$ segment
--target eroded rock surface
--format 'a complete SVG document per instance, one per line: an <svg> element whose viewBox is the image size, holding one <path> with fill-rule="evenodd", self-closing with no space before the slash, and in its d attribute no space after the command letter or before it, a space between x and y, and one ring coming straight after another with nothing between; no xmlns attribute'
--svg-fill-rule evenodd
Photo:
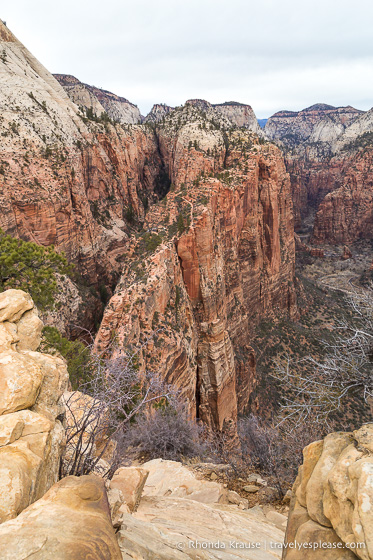
<svg viewBox="0 0 373 560"><path fill-rule="evenodd" d="M142 468L150 472L137 511L132 515L123 513L118 538L123 560L136 558L144 560L185 560L189 559L198 560L216 559L223 560L273 560L282 556L280 547L284 534L283 529L277 527L278 517L275 523L269 519L259 507L249 511L242 503L233 505L229 501L229 492L219 484L197 479L191 471L177 462L158 459L144 464Z"/></svg>
<svg viewBox="0 0 373 560"><path fill-rule="evenodd" d="M61 404L60 398L67 385L68 375L65 363L61 359L37 352L36 350L40 343L42 323L29 295L20 290L8 290L0 294L0 523L15 517L30 504L39 499L57 480L60 460L64 447L64 430L58 417L64 414L64 408Z"/></svg>
<svg viewBox="0 0 373 560"><path fill-rule="evenodd" d="M115 292L106 309L96 340L98 349L111 348L113 339L125 347L141 344L149 335L150 343L144 346L141 356L143 366L151 370L156 363L163 378L176 384L189 403L191 413L220 430L234 428L238 410L243 410L256 383L254 352L250 345L250 329L260 317L282 313L297 314L294 285L294 249L293 218L289 179L279 150L249 131L239 130L229 132L230 122L224 118L218 128L205 114L199 104L190 102L182 109L175 109L165 120L158 132L160 148L173 188L163 200L149 209L144 226L145 231L132 245L126 256L126 265Z"/></svg>
<svg viewBox="0 0 373 560"><path fill-rule="evenodd" d="M317 244L329 243L345 245L361 238L371 238L373 234L371 209L373 136L373 110L363 112L349 106L336 108L323 104L318 104L299 112L283 111L272 116L266 123L265 130L268 137L278 142L284 147L287 170L290 174L294 204L296 227L301 227L303 219L311 212L316 212L312 241Z"/></svg>
<svg viewBox="0 0 373 560"><path fill-rule="evenodd" d="M322 441L313 443L304 449L304 461L293 489L294 494L291 506L285 542L289 545L296 542L299 544L313 542L325 543L325 548L320 547L316 550L304 550L306 559L340 559L352 560L357 557L366 560L372 560L373 554L373 424L367 424L353 433L331 433ZM293 550L289 548L282 557L290 560L298 558L299 550ZM327 547L327 543L336 543L331 547Z"/></svg>
<svg viewBox="0 0 373 560"><path fill-rule="evenodd" d="M40 499L25 510L15 519L7 522L0 526L0 560L25 560L31 557L36 560L87 560L121 560L121 556L111 521L109 505L107 500L104 481L98 477L92 475L79 477L66 477L56 484Z"/></svg>

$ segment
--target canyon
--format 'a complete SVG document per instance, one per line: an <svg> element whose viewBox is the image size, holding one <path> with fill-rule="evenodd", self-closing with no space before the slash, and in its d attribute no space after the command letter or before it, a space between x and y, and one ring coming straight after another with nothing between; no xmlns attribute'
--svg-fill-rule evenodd
<svg viewBox="0 0 373 560"><path fill-rule="evenodd" d="M349 106L336 108L325 104L318 104L298 112L281 111L269 118L264 129L267 136L283 146L287 170L291 177L296 229L301 231L304 220L311 212L315 212L314 225L310 241L316 244L347 244L363 238L371 238L371 194L372 176L371 169L372 151L373 111L363 112Z"/></svg>
<svg viewBox="0 0 373 560"><path fill-rule="evenodd" d="M156 107L142 125L132 122L144 120L127 100L63 75L52 76L0 22L3 53L1 68L1 164L0 182L2 211L0 225L6 233L63 251L76 268L81 281L66 282L61 302L66 323L81 323L86 328L101 308L96 294L104 287L110 297L96 339L96 349L109 351L113 340L132 348L157 331L141 355L141 368L159 367L162 377L180 388L192 414L214 427L234 432L238 411L244 411L255 383L255 353L251 347L249 332L262 316L297 315L294 281L295 252L290 184L280 149L266 141L250 106L232 102L216 105L195 98L179 108ZM74 299L70 315L66 300ZM83 286L96 290L89 295Z"/></svg>
<svg viewBox="0 0 373 560"><path fill-rule="evenodd" d="M354 243L364 241L365 259L370 258L373 232L373 111L317 104L298 112L282 111L269 118L261 129L251 106L233 101L215 104L202 99L189 99L180 108L157 103L145 117L130 100L80 81L72 75L49 73L0 21L0 228L11 236L62 252L75 267L69 276L59 276L56 308L39 313L29 295L15 288L0 292L0 491L0 560L34 558L150 559L247 559L300 558L294 542L304 547L304 559L373 559L372 510L372 479L373 425L365 422L369 413L360 400L349 400L342 420L360 429L334 433L307 446L295 485L276 506L249 506L252 495L278 495L278 491L246 466L243 479L233 464L181 462L141 457L141 467L123 465L106 479L119 439L110 441L105 403L103 439L93 446L96 459L104 446L106 451L87 475L63 477L62 463L72 457L79 440L85 445L93 435L90 427L68 439L77 417L80 423L96 398L72 389L66 362L54 348L45 354L43 323L56 327L69 340L92 338L92 353L97 362L131 356L139 373L135 396L148 372L174 388L195 426L219 438L233 458L240 454L239 419L250 412L269 417L284 394L271 381L272 358L289 349L296 360L310 350L317 358L322 335L345 317L337 291L349 294L366 263L356 264ZM218 546L196 551L190 543L261 543L261 551L242 546L228 552ZM330 276L339 277L349 268L356 276L344 275L344 288L333 291ZM333 261L333 274L320 280L323 262ZM232 490L227 472L227 467L242 484ZM320 543L320 550L307 550L308 542ZM336 544L327 554L321 544Z"/></svg>

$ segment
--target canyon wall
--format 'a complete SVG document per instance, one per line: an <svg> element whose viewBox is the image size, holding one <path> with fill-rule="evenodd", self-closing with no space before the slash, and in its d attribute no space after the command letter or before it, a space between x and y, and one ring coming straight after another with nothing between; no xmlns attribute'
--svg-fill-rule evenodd
<svg viewBox="0 0 373 560"><path fill-rule="evenodd" d="M373 112L369 111L365 113L350 107L335 108L321 103L297 113L285 111L276 114L268 120L265 130L268 137L280 143L285 152L286 166L291 178L296 228L301 229L303 221L311 211L316 213L312 240L315 244L331 243L340 244L349 243L361 238L371 238L372 232L370 205L372 176L370 164L373 152Z"/></svg>
<svg viewBox="0 0 373 560"><path fill-rule="evenodd" d="M163 200L151 207L146 217L143 234L133 243L126 256L126 265L115 292L106 309L96 340L98 350L115 347L144 344L141 355L142 367L160 371L165 379L176 384L189 403L191 412L215 428L234 431L237 413L244 410L255 385L255 354L250 345L250 330L261 317L282 313L296 314L294 287L294 243L292 206L289 180L280 151L272 144L264 142L252 133L241 130L229 132L230 122L221 121L218 126L190 102L185 107L170 114L158 130L160 150L172 185L171 190Z"/></svg>
<svg viewBox="0 0 373 560"><path fill-rule="evenodd" d="M174 109L160 108L163 118L141 125L119 124L98 109L104 106L103 93L68 76L59 76L60 83L42 67L1 22L0 25L3 53L0 63L2 88L0 95L2 144L0 158L0 197L3 210L0 225L7 233L64 251L88 285L113 289L121 275L113 297L108 304L96 343L99 349L109 348L112 341L135 346L155 332L142 356L143 366L160 369L164 378L177 384L188 401L193 415L220 429L235 425L237 412L245 409L255 383L255 356L250 344L250 331L261 317L284 313L295 315L293 214L289 180L280 150L265 140L250 106L231 102L215 106L198 98ZM77 98L76 87L85 99ZM78 107L66 93L83 106Z"/></svg>
<svg viewBox="0 0 373 560"><path fill-rule="evenodd" d="M138 124L142 122L143 118L138 107L126 99L106 90L95 87L81 82L73 76L62 74L54 74L55 78L63 87L69 96L76 105L88 109L92 109L93 113L100 117L105 112L110 119L121 124Z"/></svg>
<svg viewBox="0 0 373 560"><path fill-rule="evenodd" d="M45 245L55 245L57 250L64 250L70 261L76 263L79 271L88 283L113 285L121 267L120 260L122 248L128 243L129 233L128 218L144 216L144 206L157 197L157 181L160 166L158 148L152 131L146 128L132 127L87 119L71 101L62 87L55 79L0 22L0 37L1 41L0 74L1 85L0 100L1 115L0 132L2 139L0 150L0 202L2 209L0 225L7 233Z"/></svg>

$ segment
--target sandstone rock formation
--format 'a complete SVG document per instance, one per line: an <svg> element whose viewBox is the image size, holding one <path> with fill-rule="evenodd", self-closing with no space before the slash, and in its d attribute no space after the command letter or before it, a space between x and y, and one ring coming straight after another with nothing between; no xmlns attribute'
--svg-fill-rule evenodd
<svg viewBox="0 0 373 560"><path fill-rule="evenodd" d="M142 468L150 471L138 509L133 515L123 514L118 539L123 559L128 560L133 558L166 560L209 559L232 560L244 559L249 560L272 560L281 556L281 548L284 532L270 520L271 512L265 515L261 508L245 509L242 505L234 505L228 501L228 492L219 484L196 479L190 471L179 463L168 461L156 460L144 464Z"/></svg>
<svg viewBox="0 0 373 560"><path fill-rule="evenodd" d="M372 179L371 174L373 115L372 110L365 113L349 107L335 108L317 105L298 113L291 114L279 113L270 118L266 126L266 132L270 138L276 138L284 144L286 149L286 165L291 177L295 214L295 225L301 227L302 220L312 208L317 211L312 239L313 243L330 243L343 244L352 242L360 238L371 238L370 192Z"/></svg>
<svg viewBox="0 0 373 560"><path fill-rule="evenodd" d="M285 148L286 165L291 178L296 227L301 227L302 219L308 215L310 211L316 211L312 241L317 244L324 243L347 244L361 238L372 238L372 217L370 212L372 175L371 175L373 116L372 110L365 113L350 107L335 108L321 103L297 113L283 111L274 115L268 121L265 127L265 131L268 137L280 142Z"/></svg>
<svg viewBox="0 0 373 560"><path fill-rule="evenodd" d="M340 186L326 195L320 204L315 219L313 235L313 242L322 243L328 242L340 244L351 243L361 238L371 239L373 235L373 211L372 207L373 197L373 176L372 172L373 152L373 143L371 148L362 151L358 151L348 156L344 162L344 171Z"/></svg>
<svg viewBox="0 0 373 560"><path fill-rule="evenodd" d="M174 108L169 106L165 104L154 104L151 110L148 114L144 119L144 122L151 122L156 123L162 121L168 114L174 110Z"/></svg>
<svg viewBox="0 0 373 560"><path fill-rule="evenodd" d="M101 350L112 346L113 339L125 347L141 343L157 329L157 334L143 350L141 357L143 367L152 369L155 363L165 379L176 384L190 404L190 411L208 424L223 430L235 425L237 410L244 410L255 383L255 357L249 341L250 326L261 316L284 312L294 315L296 310L293 282L294 272L294 244L292 207L289 181L280 152L274 145L264 142L252 133L241 130L229 131L231 124L224 118L217 127L193 102L172 112L158 129L159 146L173 188L162 201L149 209L144 226L144 232L132 245L126 256L126 265L114 295L107 307L97 336L96 345Z"/></svg>
<svg viewBox="0 0 373 560"><path fill-rule="evenodd" d="M49 560L53 559L64 560L118 560L122 558L111 522L110 512L105 489L104 481L98 477L92 475L80 477L67 477L56 484L40 499L25 510L15 519L7 522L0 526L0 560L25 560L31 557L37 560Z"/></svg>
<svg viewBox="0 0 373 560"><path fill-rule="evenodd" d="M63 87L69 96L76 105L88 109L92 109L93 113L100 117L104 112L114 121L124 124L138 124L142 122L143 118L138 107L126 99L110 92L87 84L81 83L75 76L60 74L54 74L54 76Z"/></svg>
<svg viewBox="0 0 373 560"><path fill-rule="evenodd" d="M315 442L304 449L304 461L293 489L294 496L292 500L285 542L286 546L283 559L290 560L299 558L299 549L290 549L290 543L325 543L324 547L320 545L317 550L309 550L305 548L303 557L318 560L340 559L351 560L357 557L366 560L373 558L373 435L373 424L367 424L352 433L331 433L322 441ZM327 543L333 544L328 550Z"/></svg>
<svg viewBox="0 0 373 560"><path fill-rule="evenodd" d="M303 142L307 141L311 143L322 142L332 143L344 132L346 128L354 122L364 112L350 106L337 108L326 104L319 103L298 112L288 111L280 111L269 118L265 126L265 132L268 137L273 140L280 140L287 146L296 146Z"/></svg>
<svg viewBox="0 0 373 560"><path fill-rule="evenodd" d="M20 290L8 290L0 294L0 523L16 517L20 512L40 497L57 481L60 460L64 447L64 431L60 420L65 413L60 398L67 385L68 375L65 363L60 359L36 351L40 343L42 323L29 295Z"/></svg>
<svg viewBox="0 0 373 560"><path fill-rule="evenodd" d="M3 55L0 61L0 79L1 83L0 104L2 118L0 124L2 139L0 150L0 203L2 208L0 225L6 232L43 245L54 245L59 250L64 250L69 259L76 263L78 270L89 283L112 285L121 267L120 260L123 248L128 242L128 218L144 216L144 205L159 197L156 193L160 164L158 149L153 132L144 128L126 126L88 119L69 98L63 88L57 81L0 22L0 47Z"/></svg>
<svg viewBox="0 0 373 560"><path fill-rule="evenodd" d="M211 104L207 101L199 99L192 99L185 102L197 108L201 111L205 113L211 118L226 119L231 125L248 129L254 132L260 136L262 136L262 131L251 106L232 101L219 104Z"/></svg>
<svg viewBox="0 0 373 560"><path fill-rule="evenodd" d="M122 492L123 500L131 513L135 511L140 501L147 478L150 470L138 467L121 467L115 472L113 477L110 482L110 490L116 489Z"/></svg>

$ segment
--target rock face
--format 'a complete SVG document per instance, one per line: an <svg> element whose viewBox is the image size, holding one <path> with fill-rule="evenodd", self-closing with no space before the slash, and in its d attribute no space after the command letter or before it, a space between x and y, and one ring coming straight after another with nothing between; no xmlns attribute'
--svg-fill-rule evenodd
<svg viewBox="0 0 373 560"><path fill-rule="evenodd" d="M372 147L349 155L343 163L344 170L340 187L327 194L320 204L315 219L313 235L313 241L317 243L331 242L338 244L350 243L362 238L370 240L373 236L373 175L372 171L373 153L373 142Z"/></svg>
<svg viewBox="0 0 373 560"><path fill-rule="evenodd" d="M219 484L196 479L193 474L179 463L168 461L156 460L144 464L143 468L150 471L138 509L133 515L123 514L118 539L123 559L128 560L133 558L167 560L209 559L232 560L244 559L249 560L272 560L281 556L281 545L284 533L273 524L259 508L253 510L241 509L241 506L229 504L226 490Z"/></svg>
<svg viewBox="0 0 373 560"><path fill-rule="evenodd" d="M29 507L16 518L0 526L0 539L1 545L0 560L25 560L31 557L37 560L50 560L54 558L61 560L121 560L122 558L111 523L110 512L105 489L104 481L98 477L92 475L79 477L68 477L55 484L43 497Z"/></svg>
<svg viewBox="0 0 373 560"><path fill-rule="evenodd" d="M79 271L89 283L112 285L120 269L120 257L123 248L128 242L128 218L144 217L144 204L157 199L157 182L161 165L157 145L152 131L135 126L130 128L97 119L89 120L69 98L61 85L0 22L1 57L0 62L0 79L1 83L0 104L2 118L0 124L2 139L0 151L0 200L1 208L0 225L6 232L43 245L54 244L57 250L64 250L68 258L76 264Z"/></svg>
<svg viewBox="0 0 373 560"><path fill-rule="evenodd" d="M97 116L101 116L104 112L114 121L124 124L138 124L142 122L143 118L138 107L126 99L110 92L81 82L73 76L62 74L54 74L54 76L63 87L69 96L76 105L92 110Z"/></svg>
<svg viewBox="0 0 373 560"><path fill-rule="evenodd" d="M271 144L265 143L252 133L241 130L229 132L230 122L223 119L218 127L193 104L188 103L185 107L170 114L158 131L160 149L172 187L166 198L149 210L144 227L145 231L132 246L126 257L126 264L115 294L107 307L95 342L100 351L112 345L113 336L120 345L139 344L155 330L159 331L144 349L141 356L142 366L152 370L155 363L165 379L176 384L190 404L191 412L219 430L235 425L237 410L244 410L255 383L255 355L249 343L250 328L258 317L275 313L296 313L293 282L294 272L294 245L292 207L289 182L279 150Z"/></svg>
<svg viewBox="0 0 373 560"><path fill-rule="evenodd" d="M297 113L284 111L276 114L268 120L264 130L268 137L280 142L285 148L286 165L291 178L296 227L301 227L302 220L310 211L316 211L312 241L317 244L327 243L344 244L355 241L360 238L372 238L371 193L372 176L371 167L373 148L373 111L363 112L350 107L335 108L321 103Z"/></svg>
<svg viewBox="0 0 373 560"><path fill-rule="evenodd" d="M145 116L144 122L151 122L156 123L162 121L162 119L166 117L168 114L174 110L174 108L169 106L165 104L154 104L151 110L146 117Z"/></svg>
<svg viewBox="0 0 373 560"><path fill-rule="evenodd" d="M40 343L42 325L30 296L20 290L8 290L0 294L0 523L16 517L19 513L45 493L57 480L60 460L64 447L64 431L59 418L65 411L60 402L60 398L67 385L68 375L65 363L61 359L35 352Z"/></svg>
<svg viewBox="0 0 373 560"><path fill-rule="evenodd" d="M290 548L295 541L299 544L313 542L326 543L315 550L305 550L305 558L315 559L341 559L352 560L357 557L366 560L373 559L373 487L372 483L373 473L373 424L367 424L353 433L330 433L324 440L313 443L304 449L304 461L293 489L294 494L291 505L285 543L287 545L283 558L289 560L299 558L299 550ZM327 547L327 543L334 543L333 547Z"/></svg>
<svg viewBox="0 0 373 560"><path fill-rule="evenodd" d="M254 132L260 136L262 136L262 131L251 106L236 102L233 101L220 104L211 104L205 100L197 99L191 99L185 103L195 107L201 111L207 114L209 118L226 119L231 125L248 129Z"/></svg>
<svg viewBox="0 0 373 560"><path fill-rule="evenodd" d="M324 142L332 143L344 133L345 129L355 121L364 112L356 109L350 106L337 108L326 104L319 103L298 112L286 111L280 111L268 119L265 126L265 132L268 137L273 140L280 140L287 146L296 146L306 141L311 143Z"/></svg>
<svg viewBox="0 0 373 560"><path fill-rule="evenodd" d="M245 128L251 130L257 134L261 135L261 128L257 120L254 112L251 106L243 104L236 102L226 102L222 104L216 104L212 106L218 111L225 117L234 125Z"/></svg>
<svg viewBox="0 0 373 560"><path fill-rule="evenodd" d="M3 56L0 60L2 131L3 136L0 175L0 225L9 233L45 245L53 244L73 261L88 284L113 288L122 269L123 273L114 296L109 304L97 338L97 347L106 348L113 337L127 344L137 344L160 323L165 329L142 353L142 367L151 367L159 358L164 378L177 384L189 401L192 414L221 429L235 425L237 412L245 409L255 382L255 356L249 340L250 327L264 315L283 313L295 314L293 216L289 181L280 151L264 139L251 107L231 102L215 106L203 100L190 100L184 107L176 108L161 122L150 125L120 125L79 110L56 79L44 69L0 22ZM72 77L60 78L66 87L81 87Z"/></svg>

